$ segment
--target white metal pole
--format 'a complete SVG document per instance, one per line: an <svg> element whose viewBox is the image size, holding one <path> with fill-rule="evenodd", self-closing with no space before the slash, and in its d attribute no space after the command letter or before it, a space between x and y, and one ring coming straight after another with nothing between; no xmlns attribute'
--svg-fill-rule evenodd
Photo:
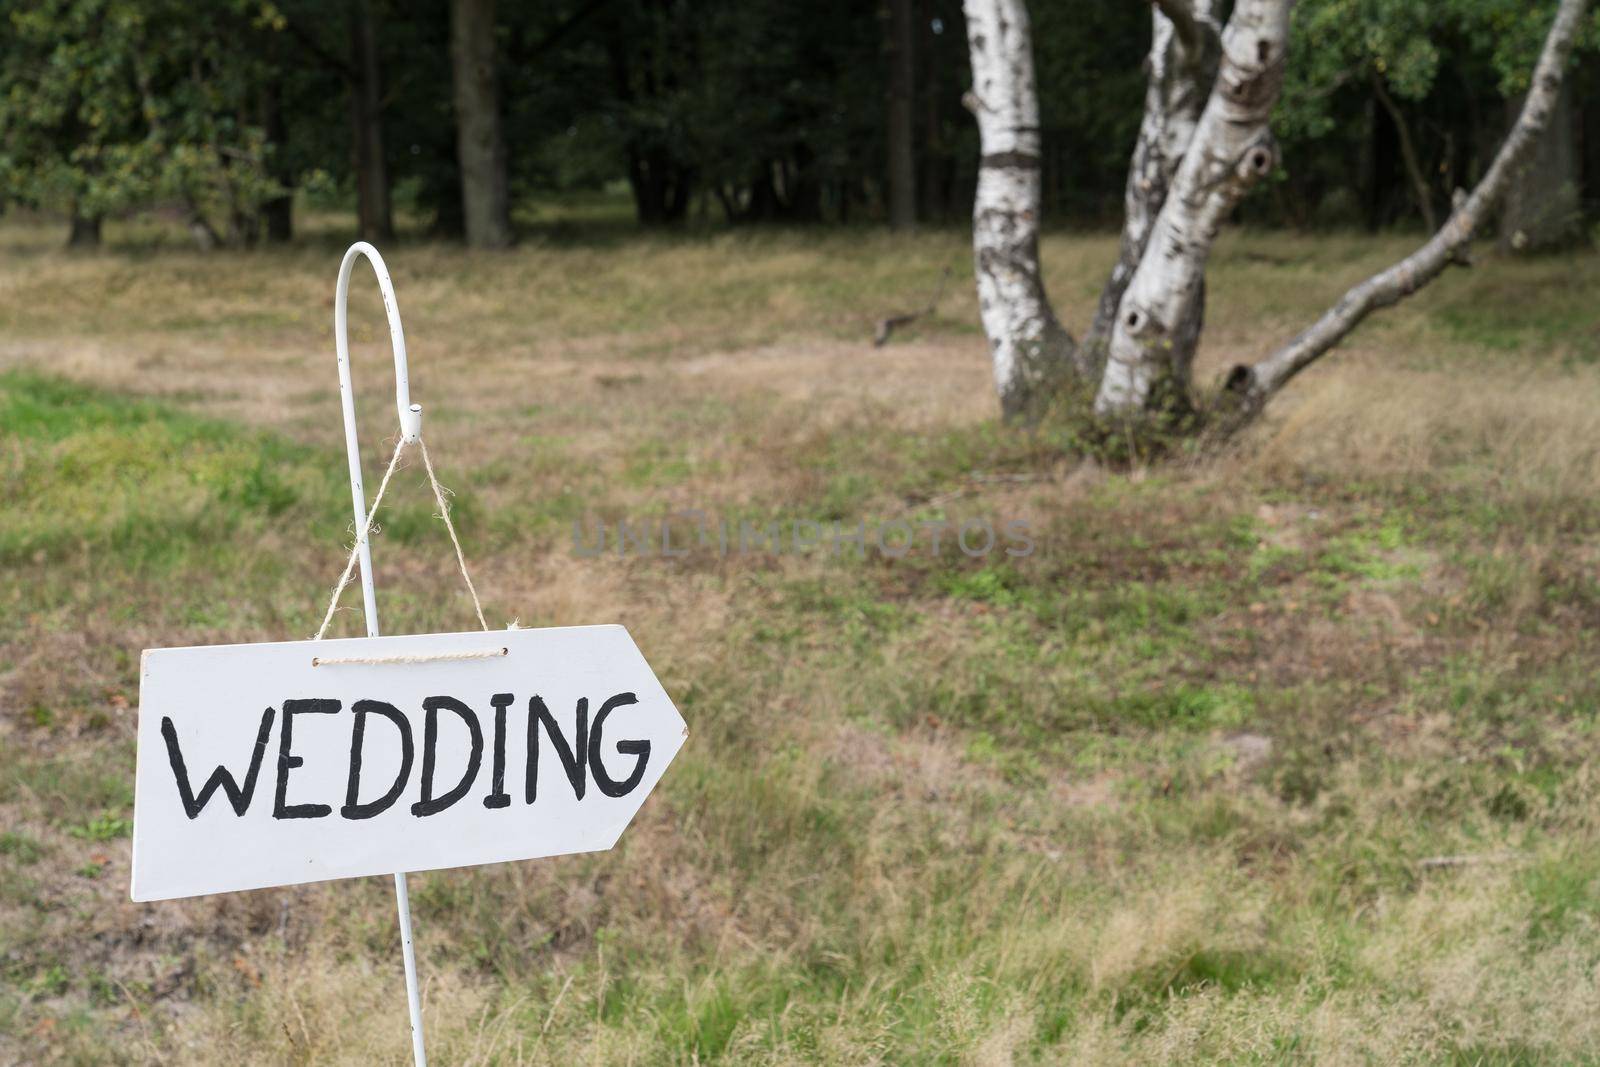
<svg viewBox="0 0 1600 1067"><path fill-rule="evenodd" d="M410 402L406 349L397 302L385 263L376 248L365 242L356 242L345 254L339 271L335 303L335 333L342 408L367 633L370 638L380 634L367 532L367 516L356 422L347 330L347 304L350 279L355 260L364 255L374 268L386 310L396 373L396 400L403 440L410 442L420 438L421 407ZM421 1001L414 950L406 873L395 872L394 880L406 984L415 1067L427 1067Z"/></svg>
<svg viewBox="0 0 1600 1067"><path fill-rule="evenodd" d="M424 1038L421 997L414 950L407 881L405 872L397 872L393 875L407 992L414 1061L416 1067L426 1067L427 1063Z"/></svg>

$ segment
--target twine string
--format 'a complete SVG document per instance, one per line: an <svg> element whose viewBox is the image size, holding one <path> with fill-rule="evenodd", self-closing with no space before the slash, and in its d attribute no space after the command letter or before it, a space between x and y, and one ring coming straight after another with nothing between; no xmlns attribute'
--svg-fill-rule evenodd
<svg viewBox="0 0 1600 1067"><path fill-rule="evenodd" d="M375 656L341 657L312 657L312 667L354 664L372 665L377 664L409 664L445 661L460 661L495 658L509 655L509 649L503 646L496 648L472 649L456 651L409 653Z"/></svg>
<svg viewBox="0 0 1600 1067"><path fill-rule="evenodd" d="M375 525L375 518L391 480L408 443L402 435L395 448L375 496L367 512L364 526L358 533L342 573L333 591L323 620L313 640L322 640L330 625L342 594L353 578L359 558L362 544L366 543ZM462 547L452 520L448 496L451 492L441 485L434 470L426 445L419 436L417 440L439 512L453 544L460 573L469 592L478 621L485 632L489 630L477 592L470 576ZM505 654L504 650L496 649L485 653L466 654L456 653L422 654L394 657L365 657L331 658L314 661L327 664L340 663L420 662L435 659L486 658Z"/></svg>
<svg viewBox="0 0 1600 1067"><path fill-rule="evenodd" d="M471 598L481 628L485 631L489 630L476 589L469 573L463 550L451 518L451 507L445 496L450 492L442 486L435 474L425 440L420 435L417 440L435 499L439 508L439 516L444 522L455 550L460 572Z"/></svg>

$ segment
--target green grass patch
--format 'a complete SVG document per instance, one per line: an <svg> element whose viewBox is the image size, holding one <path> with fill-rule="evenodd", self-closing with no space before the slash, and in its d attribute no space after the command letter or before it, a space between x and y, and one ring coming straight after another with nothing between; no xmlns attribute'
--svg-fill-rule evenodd
<svg viewBox="0 0 1600 1067"><path fill-rule="evenodd" d="M337 530L341 469L320 453L235 424L193 416L156 402L119 397L31 373L13 371L0 375L0 438L8 447L3 489L10 503L0 521L0 561L55 559L73 551L110 550L124 566L174 566L186 557L282 521Z"/></svg>

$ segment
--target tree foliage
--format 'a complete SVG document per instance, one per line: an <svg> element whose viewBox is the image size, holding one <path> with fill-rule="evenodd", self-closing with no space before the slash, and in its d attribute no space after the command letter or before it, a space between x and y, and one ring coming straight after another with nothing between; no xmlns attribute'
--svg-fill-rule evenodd
<svg viewBox="0 0 1600 1067"><path fill-rule="evenodd" d="M262 202L283 191L268 174L268 150L256 110L256 90L266 73L263 59L243 44L273 31L271 8L237 2L198 7L180 0L48 0L5 6L6 33L0 56L0 190L9 201L96 218L155 201L179 202L205 225L236 232Z"/></svg>
<svg viewBox="0 0 1600 1067"><path fill-rule="evenodd" d="M694 217L739 223L875 220L886 212L887 5L831 0L801 5L752 0L553 0L535 5L499 4L496 39L512 198L610 185L630 190L641 221L666 224ZM0 0L0 202L97 218L156 206L179 211L197 228L245 244L260 230L260 213L291 190L309 188L351 197L356 184L349 95L356 75L349 34L350 3L270 0ZM1418 198L1446 207L1453 186L1471 183L1506 127L1506 101L1520 93L1555 0L1300 0L1294 18L1292 62L1275 126L1284 148L1284 172L1240 209L1261 223L1386 225L1417 220ZM1139 116L1151 16L1146 4L1033 5L1043 133L1043 203L1052 220L1115 221ZM384 162L398 202L447 234L460 230L461 179L456 162L447 5L420 0L369 0L378 35ZM976 135L960 100L970 81L959 0L914 0L914 137L919 215L931 221L965 217L976 178ZM1600 107L1585 109L1584 189L1600 187Z"/></svg>

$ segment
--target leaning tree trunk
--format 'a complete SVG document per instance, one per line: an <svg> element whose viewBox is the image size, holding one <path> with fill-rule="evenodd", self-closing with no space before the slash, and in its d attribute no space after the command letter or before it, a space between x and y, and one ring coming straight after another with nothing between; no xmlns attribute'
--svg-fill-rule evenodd
<svg viewBox="0 0 1600 1067"><path fill-rule="evenodd" d="M1220 53L1219 32L1214 14L1214 0L1163 0L1152 6L1152 44L1146 60L1147 82L1143 116L1129 168L1125 190L1125 214L1118 259L1105 283L1091 328L1084 339L1084 348L1096 365L1103 363L1124 293L1146 251L1148 241L1175 174L1186 153L1216 77ZM1198 341L1203 313L1203 295L1176 336L1190 355Z"/></svg>
<svg viewBox="0 0 1600 1067"><path fill-rule="evenodd" d="M1289 0L1238 0L1223 37L1223 56L1216 83L1150 237L1148 245L1120 305L1095 406L1099 415L1138 416L1156 408L1189 408L1192 344L1185 344L1184 331L1199 302L1209 252L1222 223L1248 189L1273 169L1277 150L1268 124L1283 83L1289 23Z"/></svg>
<svg viewBox="0 0 1600 1067"><path fill-rule="evenodd" d="M1051 401L1051 394L1079 370L1077 345L1055 317L1042 282L1038 249L1040 206L1040 133L1029 20L1022 0L964 0L974 85L964 102L976 117L980 135L981 158L974 209L975 269L982 322L990 343L994 378L1004 415L1009 418L1032 417Z"/></svg>
<svg viewBox="0 0 1600 1067"><path fill-rule="evenodd" d="M889 82L887 118L888 193L890 225L894 230L913 230L916 220L915 161L913 143L914 111L914 38L912 0L889 0L888 47Z"/></svg>
<svg viewBox="0 0 1600 1067"><path fill-rule="evenodd" d="M506 248L512 243L506 152L499 109L494 30L494 0L453 0L451 7L451 42L458 149L465 235L468 246L484 248Z"/></svg>
<svg viewBox="0 0 1600 1067"><path fill-rule="evenodd" d="M1570 82L1557 97L1550 121L1539 137L1529 160L1517 168L1510 181L1500 222L1501 247L1514 251L1539 251L1561 246L1575 239L1582 216L1579 198L1578 153L1574 135L1573 92ZM1514 121L1526 99L1514 101L1508 111Z"/></svg>
<svg viewBox="0 0 1600 1067"><path fill-rule="evenodd" d="M382 130L382 102L381 75L375 18L368 0L352 0L350 12L351 54L355 77L350 87L350 107L357 187L359 237L369 241L383 241L393 238L392 209Z"/></svg>

